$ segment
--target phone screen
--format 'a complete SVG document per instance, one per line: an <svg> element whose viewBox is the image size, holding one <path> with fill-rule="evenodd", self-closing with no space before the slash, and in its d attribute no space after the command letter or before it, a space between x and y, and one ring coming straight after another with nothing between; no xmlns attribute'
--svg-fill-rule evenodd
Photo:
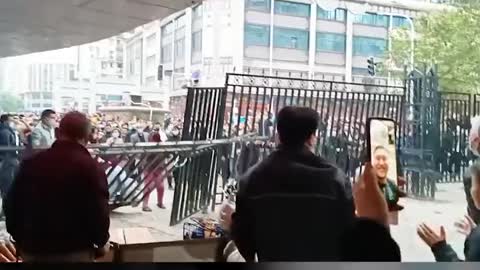
<svg viewBox="0 0 480 270"><path fill-rule="evenodd" d="M385 119L374 119L369 119L369 129L368 148L370 152L370 161L377 177L378 183L387 201L390 211L398 211L399 192L398 183L397 167L396 138L395 123L393 120Z"/></svg>

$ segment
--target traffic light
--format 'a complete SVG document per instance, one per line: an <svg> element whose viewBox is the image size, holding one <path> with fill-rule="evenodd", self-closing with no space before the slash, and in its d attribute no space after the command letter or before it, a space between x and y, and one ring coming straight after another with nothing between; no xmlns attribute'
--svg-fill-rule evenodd
<svg viewBox="0 0 480 270"><path fill-rule="evenodd" d="M375 61L373 57L371 57L367 60L368 64L368 74L371 76L375 76L376 74L376 69L377 63L375 63Z"/></svg>

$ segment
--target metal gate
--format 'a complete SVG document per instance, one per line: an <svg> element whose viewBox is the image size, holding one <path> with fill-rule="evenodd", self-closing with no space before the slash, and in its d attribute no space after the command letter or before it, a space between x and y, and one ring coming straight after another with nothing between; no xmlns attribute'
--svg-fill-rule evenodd
<svg viewBox="0 0 480 270"><path fill-rule="evenodd" d="M172 209L170 225L174 225L179 223L186 218L202 210L206 210L211 203L215 196L221 162L221 157L225 155L224 145L207 148L197 152L186 158L181 166L174 170L173 175L176 183ZM220 137L223 130L223 126L225 98L225 88L189 88L188 90L182 135L182 140L192 141L203 140L212 140Z"/></svg>
<svg viewBox="0 0 480 270"><path fill-rule="evenodd" d="M225 132L228 137L251 133L263 135L267 134L273 139L276 133L274 117L284 106L302 106L311 108L319 113L321 120L320 127L318 131L317 153L333 161L349 175L353 177L356 169L360 166L361 157L364 146L365 124L368 117L383 117L394 118L398 123L402 121L404 98L404 87L328 81L241 74L227 74L226 85L227 92L226 105L226 115ZM236 145L233 158L237 159L243 145ZM271 134L264 128L271 124Z"/></svg>

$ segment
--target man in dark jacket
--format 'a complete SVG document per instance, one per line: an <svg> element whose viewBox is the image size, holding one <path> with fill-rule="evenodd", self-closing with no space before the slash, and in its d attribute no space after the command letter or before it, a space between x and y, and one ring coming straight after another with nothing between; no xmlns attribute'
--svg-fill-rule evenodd
<svg viewBox="0 0 480 270"><path fill-rule="evenodd" d="M348 247L342 240L345 236L358 238L358 234L364 234L367 230L371 239L391 239L386 228L373 222L363 226L356 226L355 210L352 193L351 185L342 171L326 160L313 154L313 150L316 140L315 135L319 121L318 113L308 108L286 107L279 112L277 126L280 144L277 150L264 160L252 168L240 179L235 212L232 217L232 237L239 251L248 263L257 257L259 261L322 261L357 260L358 256L351 252L351 247L356 248L373 243L365 243L365 239ZM396 260L400 257L398 247L394 241L387 240L388 250L390 257L384 260ZM384 204L385 216L388 216L385 199L380 195L380 204ZM378 194L381 194L378 185L374 185ZM342 257L342 251L352 256ZM370 254L368 258L373 258L377 255ZM350 230L354 226L357 230ZM382 249L378 244L377 249Z"/></svg>
<svg viewBox="0 0 480 270"><path fill-rule="evenodd" d="M4 152L0 152L0 195L2 199L5 199L10 187L13 182L16 170L18 167L18 155L16 151L6 151ZM16 133L14 129L14 123L12 117L8 115L2 115L0 118L0 147L13 147L18 146L19 138ZM3 210L0 217L3 218Z"/></svg>
<svg viewBox="0 0 480 270"><path fill-rule="evenodd" d="M65 115L60 124L60 137L50 149L38 153L22 162L15 181L8 195L4 206L6 215L6 224L7 230L16 242L16 246L25 261L42 262L83 262L92 261L95 255L99 256L108 251L109 229L110 224L108 202L109 197L105 172L99 168L96 162L85 147L87 143L90 129L89 120L82 113L72 112Z"/></svg>

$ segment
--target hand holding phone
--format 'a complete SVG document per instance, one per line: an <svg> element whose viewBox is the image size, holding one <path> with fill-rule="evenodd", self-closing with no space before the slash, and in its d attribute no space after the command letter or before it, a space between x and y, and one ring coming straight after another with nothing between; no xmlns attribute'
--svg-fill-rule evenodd
<svg viewBox="0 0 480 270"><path fill-rule="evenodd" d="M395 212L403 210L403 206L397 204L401 193L398 186L396 140L396 125L393 119L379 118L369 118L367 121L367 147L370 161L374 172L378 181L378 184L384 194L390 212Z"/></svg>

